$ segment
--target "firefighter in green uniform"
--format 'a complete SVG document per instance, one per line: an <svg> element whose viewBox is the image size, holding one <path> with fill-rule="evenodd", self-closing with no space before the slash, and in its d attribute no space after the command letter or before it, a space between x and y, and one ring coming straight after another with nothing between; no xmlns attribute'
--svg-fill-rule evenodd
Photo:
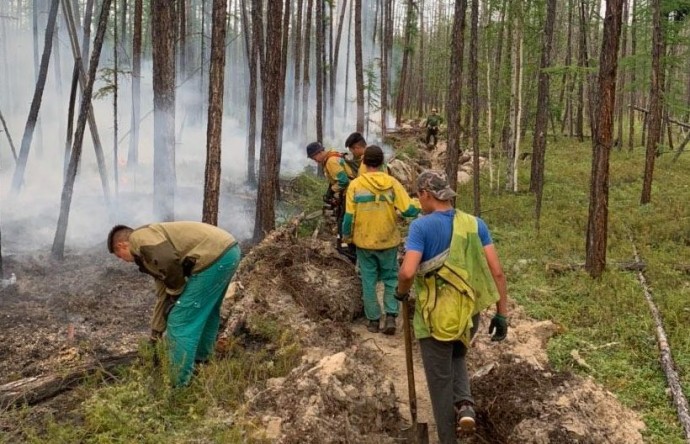
<svg viewBox="0 0 690 444"><path fill-rule="evenodd" d="M437 109L433 108L430 115L427 117L426 121L425 126L427 130L426 139L426 144L429 146L430 142L432 136L434 140L433 146L436 147L438 137L439 127L443 120L441 116L437 114Z"/></svg>
<svg viewBox="0 0 690 444"><path fill-rule="evenodd" d="M198 222L164 222L144 226L134 229L124 225L117 225L111 229L107 240L109 252L127 262L137 263L140 271L151 275L155 280L158 296L151 323L151 338L158 341L166 331L173 382L176 386L184 386L189 382L195 363L207 362L214 350L220 319L220 308L231 279L240 261L240 248L234 237L226 231L212 225Z"/></svg>
<svg viewBox="0 0 690 444"><path fill-rule="evenodd" d="M372 145L365 149L362 168L366 170L348 186L346 201L346 212L343 223L343 234L346 239L352 238L352 242L356 247L356 254L361 274L364 310L369 323L367 328L371 332L378 332L380 328L381 309L377 299L376 290L377 281L381 280L384 284L384 293L383 300L386 316L383 334L394 335L396 328L396 319L399 309L395 296L398 270L397 250L401 240L400 232L397 226L396 209L405 217L415 217L420 211L403 187L395 178L380 170L385 158L380 147Z"/></svg>

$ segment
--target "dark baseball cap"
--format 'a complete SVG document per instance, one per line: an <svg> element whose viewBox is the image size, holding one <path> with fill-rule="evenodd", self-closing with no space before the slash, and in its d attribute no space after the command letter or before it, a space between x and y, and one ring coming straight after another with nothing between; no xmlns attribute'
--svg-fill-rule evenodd
<svg viewBox="0 0 690 444"><path fill-rule="evenodd" d="M318 153L324 150L324 149L323 145L319 142L313 142L308 144L306 148L306 152L308 157L311 158Z"/></svg>

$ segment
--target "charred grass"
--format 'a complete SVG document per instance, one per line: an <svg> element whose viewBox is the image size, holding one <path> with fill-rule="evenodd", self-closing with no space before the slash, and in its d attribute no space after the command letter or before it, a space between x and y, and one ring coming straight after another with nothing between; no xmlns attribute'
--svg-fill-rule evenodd
<svg viewBox="0 0 690 444"><path fill-rule="evenodd" d="M587 225L592 148L589 140L582 143L562 137L549 142L546 160L543 206L539 231L535 227L534 211L535 199L531 194L504 192L505 161L500 163L501 187L491 190L488 171L481 175L482 215L490 227L508 278L510 295L526 308L528 314L538 319L549 319L564 326L567 332L549 341L549 358L558 370L591 375L642 417L646 424L645 441L652 443L682 443L683 434L667 391L665 378L660 365L654 324L636 273L619 269L615 264L634 261L632 241L645 264L645 274L661 315L685 393L690 394L690 337L686 334L690 317L690 275L677 266L690 264L690 204L690 155L684 154L674 163L669 154L659 157L656 163L651 205L640 205L644 159L644 147L637 147L631 152L613 150L610 161L609 227L607 259L607 270L600 279L593 279L584 271L557 273L547 271L548 263L583 264L585 260L585 236ZM461 188L458 206L471 213L473 208L471 183ZM521 191L529 187L529 162L521 162L519 184ZM572 357L572 350L578 351L586 366ZM527 139L523 147L532 146Z"/></svg>

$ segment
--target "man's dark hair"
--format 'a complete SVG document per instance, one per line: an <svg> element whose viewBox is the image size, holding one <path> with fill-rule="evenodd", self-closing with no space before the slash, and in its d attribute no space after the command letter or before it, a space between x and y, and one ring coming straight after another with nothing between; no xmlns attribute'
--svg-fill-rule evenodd
<svg viewBox="0 0 690 444"><path fill-rule="evenodd" d="M360 132L352 132L347 138L345 142L345 146L346 148L350 148L355 145L360 143L366 146L366 142L364 137L363 136Z"/></svg>
<svg viewBox="0 0 690 444"><path fill-rule="evenodd" d="M380 167L383 163L384 159L384 155L382 150L379 146L375 145L371 145L366 148L363 157L363 162L365 166L376 168Z"/></svg>
<svg viewBox="0 0 690 444"><path fill-rule="evenodd" d="M110 231L108 235L107 241L107 245L109 253L114 254L114 247L116 243L120 242L129 238L129 234L134 230L126 225L115 225Z"/></svg>

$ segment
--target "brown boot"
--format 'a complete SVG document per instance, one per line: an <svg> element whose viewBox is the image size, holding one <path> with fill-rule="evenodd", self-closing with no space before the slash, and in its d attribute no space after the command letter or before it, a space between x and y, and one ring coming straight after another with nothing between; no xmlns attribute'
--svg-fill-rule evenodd
<svg viewBox="0 0 690 444"><path fill-rule="evenodd" d="M383 333L387 335L394 335L396 330L396 317L392 315L388 314L386 316L384 330L383 328Z"/></svg>
<svg viewBox="0 0 690 444"><path fill-rule="evenodd" d="M379 326L380 320L376 319L378 320L370 320L368 324L367 329L368 331L374 333L378 333L379 331Z"/></svg>

